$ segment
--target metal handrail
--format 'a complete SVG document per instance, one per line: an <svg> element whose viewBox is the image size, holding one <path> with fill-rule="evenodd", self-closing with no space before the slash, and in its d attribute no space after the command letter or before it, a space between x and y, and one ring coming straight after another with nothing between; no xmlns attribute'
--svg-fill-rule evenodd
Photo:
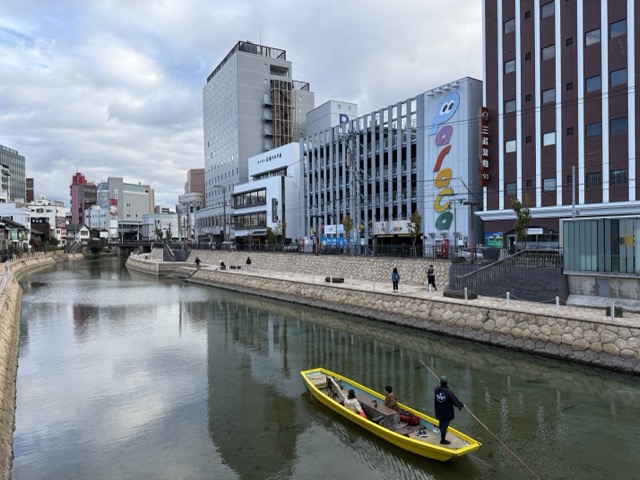
<svg viewBox="0 0 640 480"><path fill-rule="evenodd" d="M517 268L529 267L557 268L562 267L563 262L561 250L539 250L523 250L515 254L480 268L464 275L457 276L455 280L456 289L460 290L479 284L486 284L497 278L502 278L509 273Z"/></svg>

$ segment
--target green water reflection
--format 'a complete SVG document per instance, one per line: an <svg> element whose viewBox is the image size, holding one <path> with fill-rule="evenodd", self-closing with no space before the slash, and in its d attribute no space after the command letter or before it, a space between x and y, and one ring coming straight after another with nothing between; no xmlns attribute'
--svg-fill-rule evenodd
<svg viewBox="0 0 640 480"><path fill-rule="evenodd" d="M637 478L640 465L634 436L640 414L640 383L637 378L494 348L244 294L196 286L173 280L159 280L129 273L118 259L63 264L24 279L13 474L14 479L54 478L335 479L468 479L533 478L469 413L459 413L453 425L484 442L480 452L444 465L405 453L360 430L320 406L305 393L298 371L322 365L378 390L391 383L402 401L431 414L434 379L421 362L439 374L447 374L452 388L482 422L543 479Z"/></svg>

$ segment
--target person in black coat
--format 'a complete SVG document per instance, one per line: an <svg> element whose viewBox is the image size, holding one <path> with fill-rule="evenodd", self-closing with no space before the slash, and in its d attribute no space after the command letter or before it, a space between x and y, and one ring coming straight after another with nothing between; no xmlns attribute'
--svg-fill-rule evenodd
<svg viewBox="0 0 640 480"><path fill-rule="evenodd" d="M455 419L454 406L461 410L464 408L464 404L459 400L449 388L448 385L447 377L443 375L440 378L440 385L435 388L435 413L436 417L439 421L439 427L441 438L440 444L450 444L451 442L445 439L446 434L450 421Z"/></svg>
<svg viewBox="0 0 640 480"><path fill-rule="evenodd" d="M433 265L429 265L427 272L428 284L430 287L431 285L436 292L437 288L435 282L435 271Z"/></svg>

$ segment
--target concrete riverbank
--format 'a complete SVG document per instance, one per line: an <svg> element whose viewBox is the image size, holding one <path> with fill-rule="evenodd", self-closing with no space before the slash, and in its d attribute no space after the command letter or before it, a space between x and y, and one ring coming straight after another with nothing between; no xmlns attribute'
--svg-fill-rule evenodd
<svg viewBox="0 0 640 480"><path fill-rule="evenodd" d="M31 254L20 259L5 263L0 265L1 272L0 283L0 479L10 479L12 460L12 441L15 424L16 380L18 361L19 331L22 296L22 290L18 282L21 277L33 271L60 261L66 261L71 258L83 258L82 255L76 256L69 256L65 254L53 253L49 254Z"/></svg>
<svg viewBox="0 0 640 480"><path fill-rule="evenodd" d="M262 254L253 258L249 270L238 253L217 253L216 258L220 258L229 266L240 267L221 271L217 270L215 265L207 264L208 257L199 254L205 265L198 270L193 266L178 265L175 274L191 282L223 288L356 315L456 337L640 375L640 318L639 314L625 313L625 318L611 318L601 309L554 305L483 297L473 300L456 299L443 296L441 291L431 292L426 289L419 275L414 285L403 280L399 293L393 293L390 281L378 281L378 270L387 276L388 265L375 266L375 259L367 259L368 278L344 277L344 283L327 283L325 274L319 275L287 270L286 255L274 254L268 259ZM156 275L158 258L149 255L129 257L126 266L138 272ZM325 272L340 271L340 267L330 268L325 264Z"/></svg>

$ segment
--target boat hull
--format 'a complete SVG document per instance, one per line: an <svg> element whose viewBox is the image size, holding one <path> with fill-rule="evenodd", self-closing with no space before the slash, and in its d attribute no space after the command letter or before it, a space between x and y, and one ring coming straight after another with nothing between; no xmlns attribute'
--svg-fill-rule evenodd
<svg viewBox="0 0 640 480"><path fill-rule="evenodd" d="M424 457L443 462L462 456L479 449L481 444L470 437L452 428L447 429L447 439L451 441L451 445L440 445L437 420L401 403L397 403L400 409L411 414L419 419L418 427L401 427L396 431L364 418L340 404L340 395L346 395L346 391L352 387L355 391L360 402L377 404L378 400L380 405L384 402L384 396L360 384L341 375L323 368L316 368L300 372L307 388L313 397L327 407L349 420L384 440L402 449ZM331 379L335 380L341 391L336 400L330 392Z"/></svg>

